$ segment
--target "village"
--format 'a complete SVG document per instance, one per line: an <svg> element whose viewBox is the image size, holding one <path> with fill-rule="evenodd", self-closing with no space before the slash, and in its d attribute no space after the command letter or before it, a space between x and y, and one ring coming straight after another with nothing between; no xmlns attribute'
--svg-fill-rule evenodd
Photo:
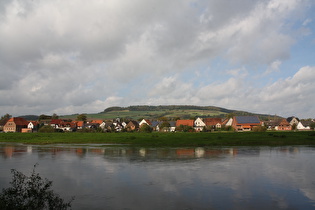
<svg viewBox="0 0 315 210"><path fill-rule="evenodd" d="M19 117L12 117L8 119L3 118L0 122L0 132L8 133L9 132L20 132L24 133L39 132L203 132L226 131L233 131L237 132L250 131L264 131L268 130L273 131L289 131L293 130L302 131L307 131L314 130L315 124L314 119L302 120L296 117L292 117L265 121L261 121L258 116L234 116L232 117L223 119L221 118L204 118L198 117L195 119L179 119L172 121L168 121L167 119L157 120L142 119L138 121L134 120L123 120L119 118L112 120L101 120L97 119L89 120L74 120L60 119L52 117L48 117L35 121L27 121L26 119Z"/></svg>

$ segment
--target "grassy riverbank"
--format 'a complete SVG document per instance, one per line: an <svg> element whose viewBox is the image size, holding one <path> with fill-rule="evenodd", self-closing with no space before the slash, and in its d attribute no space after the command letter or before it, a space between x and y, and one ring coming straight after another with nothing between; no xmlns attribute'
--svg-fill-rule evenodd
<svg viewBox="0 0 315 210"><path fill-rule="evenodd" d="M136 146L170 147L183 146L240 146L263 145L270 146L293 145L315 145L315 132L265 132L261 133L249 132L239 133L230 132L226 133L0 133L0 142L10 142L30 144L112 144L126 144Z"/></svg>

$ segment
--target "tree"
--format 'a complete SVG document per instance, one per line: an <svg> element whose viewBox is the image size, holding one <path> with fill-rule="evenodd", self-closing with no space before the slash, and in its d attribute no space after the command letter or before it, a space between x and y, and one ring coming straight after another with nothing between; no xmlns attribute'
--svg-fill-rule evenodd
<svg viewBox="0 0 315 210"><path fill-rule="evenodd" d="M237 115L234 113L228 113L227 115L226 113L226 118L229 119L234 117L235 116Z"/></svg>
<svg viewBox="0 0 315 210"><path fill-rule="evenodd" d="M12 116L11 115L7 113L8 114L3 115L0 120L9 120Z"/></svg>
<svg viewBox="0 0 315 210"><path fill-rule="evenodd" d="M294 123L292 126L292 130L297 130L297 124Z"/></svg>
<svg viewBox="0 0 315 210"><path fill-rule="evenodd" d="M82 121L86 122L87 120L87 116L85 114L81 114L77 116L77 121Z"/></svg>
<svg viewBox="0 0 315 210"><path fill-rule="evenodd" d="M55 132L55 129L49 125L45 125L41 127L38 131L38 132L45 133L51 133Z"/></svg>
<svg viewBox="0 0 315 210"><path fill-rule="evenodd" d="M43 115L40 115L38 120L40 121L43 120L49 120L53 118L51 116L42 114Z"/></svg>
<svg viewBox="0 0 315 210"><path fill-rule="evenodd" d="M52 119L59 119L59 116L58 115L54 113L52 116Z"/></svg>
<svg viewBox="0 0 315 210"><path fill-rule="evenodd" d="M161 122L160 128L161 130L166 127L166 128L170 127L170 123L166 121L165 120L162 124Z"/></svg>
<svg viewBox="0 0 315 210"><path fill-rule="evenodd" d="M151 127L148 125L144 123L143 126L142 124L139 130L141 132L151 133L153 131L152 127Z"/></svg>
<svg viewBox="0 0 315 210"><path fill-rule="evenodd" d="M56 209L61 210L71 208L71 203L74 199L73 196L69 202L66 202L55 193L51 189L52 185L52 181L49 181L47 178L43 179L39 174L35 172L36 165L35 164L33 170L30 176L27 176L20 172L14 169L10 170L13 176L11 183L11 187L2 190L2 193L0 193L0 209L5 210L9 210L13 209L22 210L34 209L38 210L47 209Z"/></svg>
<svg viewBox="0 0 315 210"><path fill-rule="evenodd" d="M160 121L164 121L162 122L167 121L168 121L168 118L163 116L162 116L157 119Z"/></svg>
<svg viewBox="0 0 315 210"><path fill-rule="evenodd" d="M310 124L310 127L313 131L315 128L315 122L314 122Z"/></svg>

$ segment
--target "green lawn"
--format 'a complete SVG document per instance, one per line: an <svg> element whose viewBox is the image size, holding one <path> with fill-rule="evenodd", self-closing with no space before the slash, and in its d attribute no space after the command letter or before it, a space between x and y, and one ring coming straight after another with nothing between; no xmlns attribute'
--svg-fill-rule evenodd
<svg viewBox="0 0 315 210"><path fill-rule="evenodd" d="M0 142L12 142L30 144L55 144L59 143L68 144L80 143L95 144L125 144L135 146L166 147L189 146L241 146L262 145L271 146L294 145L315 145L315 132L268 132L258 133L252 132L236 133L232 132L212 133L80 133L75 133L0 133Z"/></svg>

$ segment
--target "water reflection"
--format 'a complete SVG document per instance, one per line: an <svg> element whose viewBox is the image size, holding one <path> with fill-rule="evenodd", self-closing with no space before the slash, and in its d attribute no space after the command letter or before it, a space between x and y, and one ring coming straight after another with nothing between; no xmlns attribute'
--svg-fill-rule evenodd
<svg viewBox="0 0 315 210"><path fill-rule="evenodd" d="M35 163L39 163L38 169L40 174L54 181L54 186L57 192L66 198L74 195L73 209L212 209L315 209L315 185L313 176L315 172L315 165L313 161L315 157L315 149L311 147L258 147L178 148L149 148L113 147L106 145L72 145L34 146L0 144L0 189L8 185L10 178L10 169L15 168L22 171L29 172Z"/></svg>
<svg viewBox="0 0 315 210"><path fill-rule="evenodd" d="M248 155L259 155L259 148L248 150L241 150L237 148L204 148L200 147L194 148L144 148L108 147L104 148L103 146L93 147L85 145L69 146L62 145L46 146L33 146L11 145L3 145L0 148L0 154L4 157L9 158L16 155L21 155L24 153L33 153L31 152L37 153L41 155L49 155L56 156L61 155L65 153L71 153L75 154L79 157L83 157L89 154L93 154L98 155L112 157L126 157L131 156L133 157L153 159L159 158L166 159L177 159L181 158L185 159L206 158L210 158L228 156L235 156L239 153Z"/></svg>

